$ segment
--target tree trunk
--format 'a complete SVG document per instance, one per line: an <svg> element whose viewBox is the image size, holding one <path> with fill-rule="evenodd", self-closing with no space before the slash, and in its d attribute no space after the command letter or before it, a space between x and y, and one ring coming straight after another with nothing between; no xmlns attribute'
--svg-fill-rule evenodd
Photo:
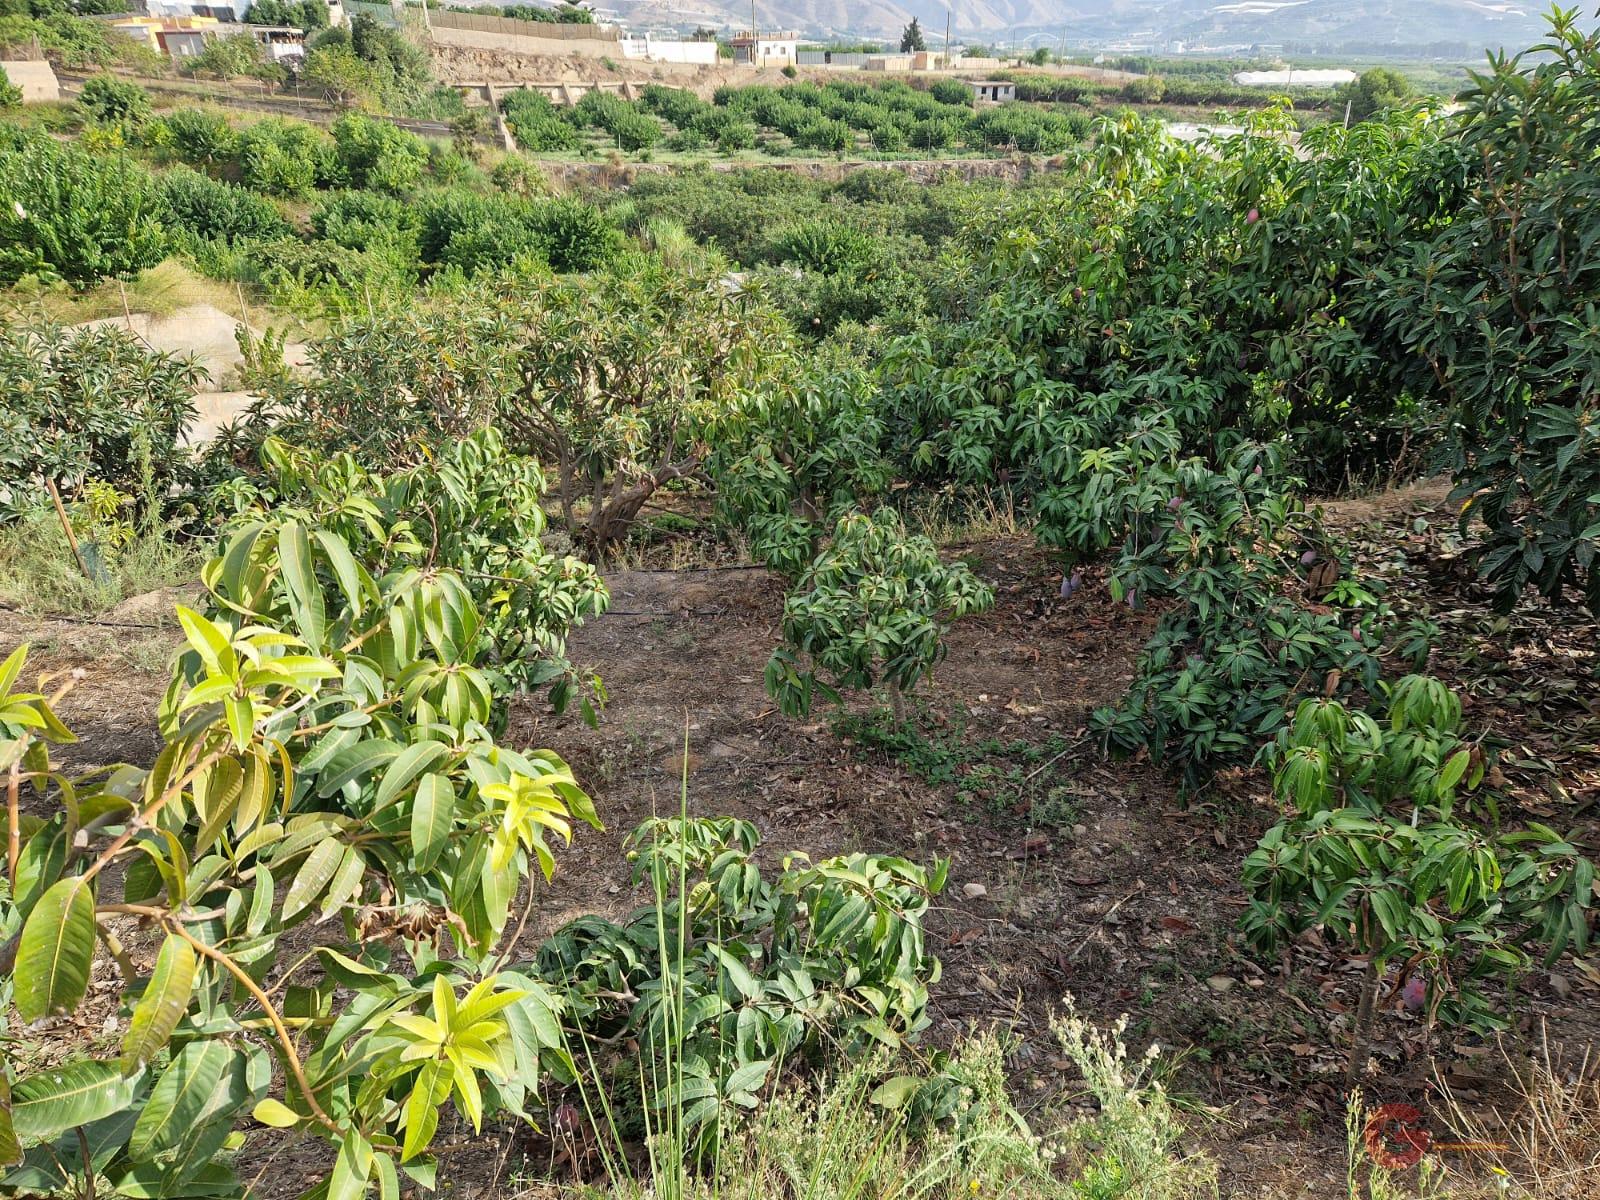
<svg viewBox="0 0 1600 1200"><path fill-rule="evenodd" d="M1370 1050L1376 993L1379 982L1379 973L1375 958L1369 958L1363 977L1362 988L1353 1028L1353 1042L1347 1066L1345 1083L1347 1090L1354 1086L1364 1072Z"/></svg>
<svg viewBox="0 0 1600 1200"><path fill-rule="evenodd" d="M890 682L889 687L889 694L891 709L895 723L899 726L907 725L907 714L904 696L903 692L897 684Z"/></svg>

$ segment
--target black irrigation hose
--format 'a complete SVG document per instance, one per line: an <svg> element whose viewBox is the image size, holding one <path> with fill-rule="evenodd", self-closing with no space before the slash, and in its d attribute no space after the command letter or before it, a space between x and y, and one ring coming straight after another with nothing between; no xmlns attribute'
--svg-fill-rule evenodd
<svg viewBox="0 0 1600 1200"><path fill-rule="evenodd" d="M37 620L80 625L89 625L109 628L147 630L176 630L176 626L169 624L136 623L109 621L92 618L85 618L48 614L36 617ZM8 612L26 615L22 609L10 606L0 605L0 612Z"/></svg>

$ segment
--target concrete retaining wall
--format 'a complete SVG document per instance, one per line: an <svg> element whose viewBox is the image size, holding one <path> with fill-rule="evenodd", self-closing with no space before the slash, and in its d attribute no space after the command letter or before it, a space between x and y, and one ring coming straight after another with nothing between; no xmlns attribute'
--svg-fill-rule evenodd
<svg viewBox="0 0 1600 1200"><path fill-rule="evenodd" d="M9 60L0 62L0 71L10 82L21 90L24 103L59 100L61 95L58 80L49 62L45 60Z"/></svg>
<svg viewBox="0 0 1600 1200"><path fill-rule="evenodd" d="M602 37L588 39L551 39L485 30L444 26L435 21L430 40L439 45L496 50L532 55L602 57L622 58L619 41ZM538 26L531 22L503 21L507 25ZM498 20L494 18L477 18L481 20Z"/></svg>

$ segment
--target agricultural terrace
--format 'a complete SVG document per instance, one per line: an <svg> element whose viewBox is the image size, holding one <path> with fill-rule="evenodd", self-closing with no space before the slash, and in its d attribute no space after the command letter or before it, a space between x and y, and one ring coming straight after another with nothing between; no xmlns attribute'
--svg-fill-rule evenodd
<svg viewBox="0 0 1600 1200"><path fill-rule="evenodd" d="M789 82L701 96L660 87L558 110L529 91L504 98L516 137L591 170L493 146L485 113L454 112L402 30L333 30L314 69L375 105L307 119L193 102L204 79L136 82L72 14L0 17L90 69L69 99L0 113L0 790L7 804L0 933L0 1192L20 1196L973 1198L1593 1197L1600 1174L1594 859L1600 850L1600 207L1600 35L1556 12L1544 46L1488 61L1449 108L1374 87L1347 125L1269 103L1242 113L1239 131L1180 141L1146 113L1052 97L979 108L952 87ZM841 154L933 151L1051 155L1050 169L847 162ZM682 155L783 154L696 166L641 161L673 141ZM392 118L409 104L452 124L420 131ZM777 161L797 151L833 154L823 171Z"/></svg>

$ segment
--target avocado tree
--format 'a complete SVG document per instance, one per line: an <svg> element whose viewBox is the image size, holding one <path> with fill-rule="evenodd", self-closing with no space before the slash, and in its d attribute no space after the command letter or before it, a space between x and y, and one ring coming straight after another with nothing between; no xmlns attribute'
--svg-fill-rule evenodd
<svg viewBox="0 0 1600 1200"><path fill-rule="evenodd" d="M1375 716L1332 700L1306 700L1270 749L1275 793L1288 815L1266 833L1244 863L1243 881L1252 901L1241 922L1246 935L1263 949L1287 945L1314 928L1366 962L1346 1079L1353 1083L1367 1062L1378 989L1392 964L1400 967L1395 986L1433 1019L1484 1028L1499 1022L1481 984L1489 977L1513 978L1533 964L1535 947L1548 965L1567 949L1581 953L1588 942L1595 869L1570 840L1536 822L1514 832L1497 829L1498 808L1491 796L1476 793L1487 772L1484 750L1461 731L1461 700L1432 677L1407 676L1390 689L1386 711Z"/></svg>
<svg viewBox="0 0 1600 1200"><path fill-rule="evenodd" d="M765 670L765 686L784 712L794 716L809 712L818 693L839 703L842 689L864 690L885 683L897 722L906 720L904 694L928 676L948 651L944 638L953 620L993 607L994 595L964 564L944 564L930 539L909 535L899 517L887 508L873 515L855 512L839 519L829 545L819 554L786 602L782 623L783 644L775 650Z"/></svg>

